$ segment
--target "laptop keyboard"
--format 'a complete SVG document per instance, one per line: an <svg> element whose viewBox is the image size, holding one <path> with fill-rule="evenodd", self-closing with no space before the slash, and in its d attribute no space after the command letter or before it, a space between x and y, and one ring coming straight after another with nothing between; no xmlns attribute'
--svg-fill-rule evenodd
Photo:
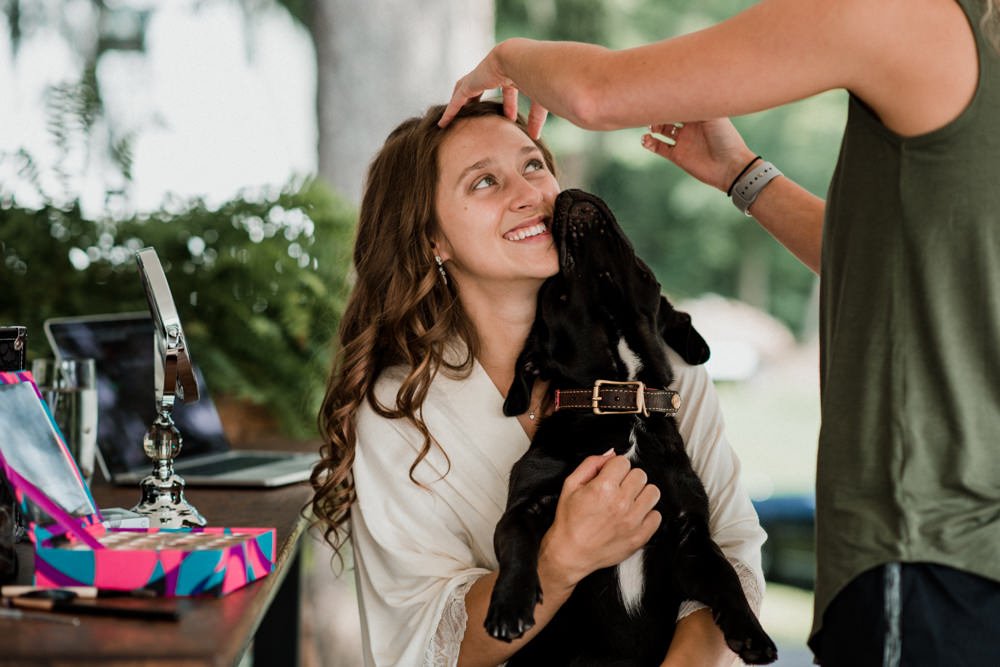
<svg viewBox="0 0 1000 667"><path fill-rule="evenodd" d="M218 461L198 464L189 467L184 466L177 471L182 475L200 476L234 472L285 460L286 456L235 456Z"/></svg>

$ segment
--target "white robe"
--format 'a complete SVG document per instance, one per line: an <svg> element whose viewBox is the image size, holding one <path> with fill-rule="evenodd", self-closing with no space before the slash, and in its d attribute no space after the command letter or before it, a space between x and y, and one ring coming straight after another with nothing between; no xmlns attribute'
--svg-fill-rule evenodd
<svg viewBox="0 0 1000 667"><path fill-rule="evenodd" d="M422 445L422 437L408 421L380 418L366 402L357 413L357 450L352 470L357 493L350 524L366 666L455 666L466 623L464 596L475 579L499 568L493 548L493 531L505 507L510 467L527 451L529 440L517 419L502 414L503 397L477 362L468 378L453 380L439 373L430 387L423 408L423 420L443 450L435 446L413 473L423 488L409 479L409 470ZM766 537L740 479L740 464L726 439L718 401L709 377L702 366L690 366L668 348L676 378L671 388L679 392L683 401L677 419L692 464L709 493L711 534L737 570L751 606L758 610L764 586L759 550ZM393 406L404 372L397 368L384 371L376 384L376 395L383 405ZM703 605L684 603L679 618Z"/></svg>

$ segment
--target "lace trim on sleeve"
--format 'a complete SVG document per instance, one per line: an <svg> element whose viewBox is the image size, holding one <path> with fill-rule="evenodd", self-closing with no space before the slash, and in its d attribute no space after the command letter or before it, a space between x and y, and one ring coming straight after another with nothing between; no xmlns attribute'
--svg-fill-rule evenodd
<svg viewBox="0 0 1000 667"><path fill-rule="evenodd" d="M764 591L764 587L763 582L752 568L741 561L733 558L728 558L728 560L733 567L738 576L745 595L750 606L754 612L759 618Z"/></svg>
<svg viewBox="0 0 1000 667"><path fill-rule="evenodd" d="M424 667L456 667L461 644L463 640L468 618L465 602L465 596L477 578L472 578L455 587L446 602L435 633L425 649L424 662Z"/></svg>
<svg viewBox="0 0 1000 667"><path fill-rule="evenodd" d="M761 583L753 570L741 561L733 558L727 558L737 575L748 602L755 615L759 616L763 595ZM696 600L686 600L680 605L677 616L677 621L700 609L708 606Z"/></svg>
<svg viewBox="0 0 1000 667"><path fill-rule="evenodd" d="M677 616L677 622L694 612L707 607L707 605L695 600L686 600L680 605Z"/></svg>

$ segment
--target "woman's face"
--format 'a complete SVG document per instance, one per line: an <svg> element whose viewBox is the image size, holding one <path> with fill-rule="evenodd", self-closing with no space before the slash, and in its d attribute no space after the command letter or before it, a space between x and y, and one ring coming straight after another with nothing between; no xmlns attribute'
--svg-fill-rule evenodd
<svg viewBox="0 0 1000 667"><path fill-rule="evenodd" d="M439 178L436 191L436 205L439 227L434 241L439 255L446 261L449 276L464 287L476 280L486 289L513 281L540 282L558 272L558 255L549 232L549 224L560 186L545 164L542 152L514 123L500 116L466 118L454 126L439 148Z"/></svg>

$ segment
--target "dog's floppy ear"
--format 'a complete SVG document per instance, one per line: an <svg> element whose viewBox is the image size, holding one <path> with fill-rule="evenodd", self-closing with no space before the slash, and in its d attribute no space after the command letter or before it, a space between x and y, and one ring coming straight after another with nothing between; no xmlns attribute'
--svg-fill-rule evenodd
<svg viewBox="0 0 1000 667"><path fill-rule="evenodd" d="M665 296L661 296L659 310L657 316L657 322L660 334L664 341L673 349L689 364L694 365L703 364L709 359L710 351L708 344L693 326L690 315L675 309Z"/></svg>
<svg viewBox="0 0 1000 667"><path fill-rule="evenodd" d="M515 368L515 375L503 406L503 411L506 416L514 416L522 414L528 410L534 382L539 373L538 369L530 359L530 339L528 344L518 357Z"/></svg>

